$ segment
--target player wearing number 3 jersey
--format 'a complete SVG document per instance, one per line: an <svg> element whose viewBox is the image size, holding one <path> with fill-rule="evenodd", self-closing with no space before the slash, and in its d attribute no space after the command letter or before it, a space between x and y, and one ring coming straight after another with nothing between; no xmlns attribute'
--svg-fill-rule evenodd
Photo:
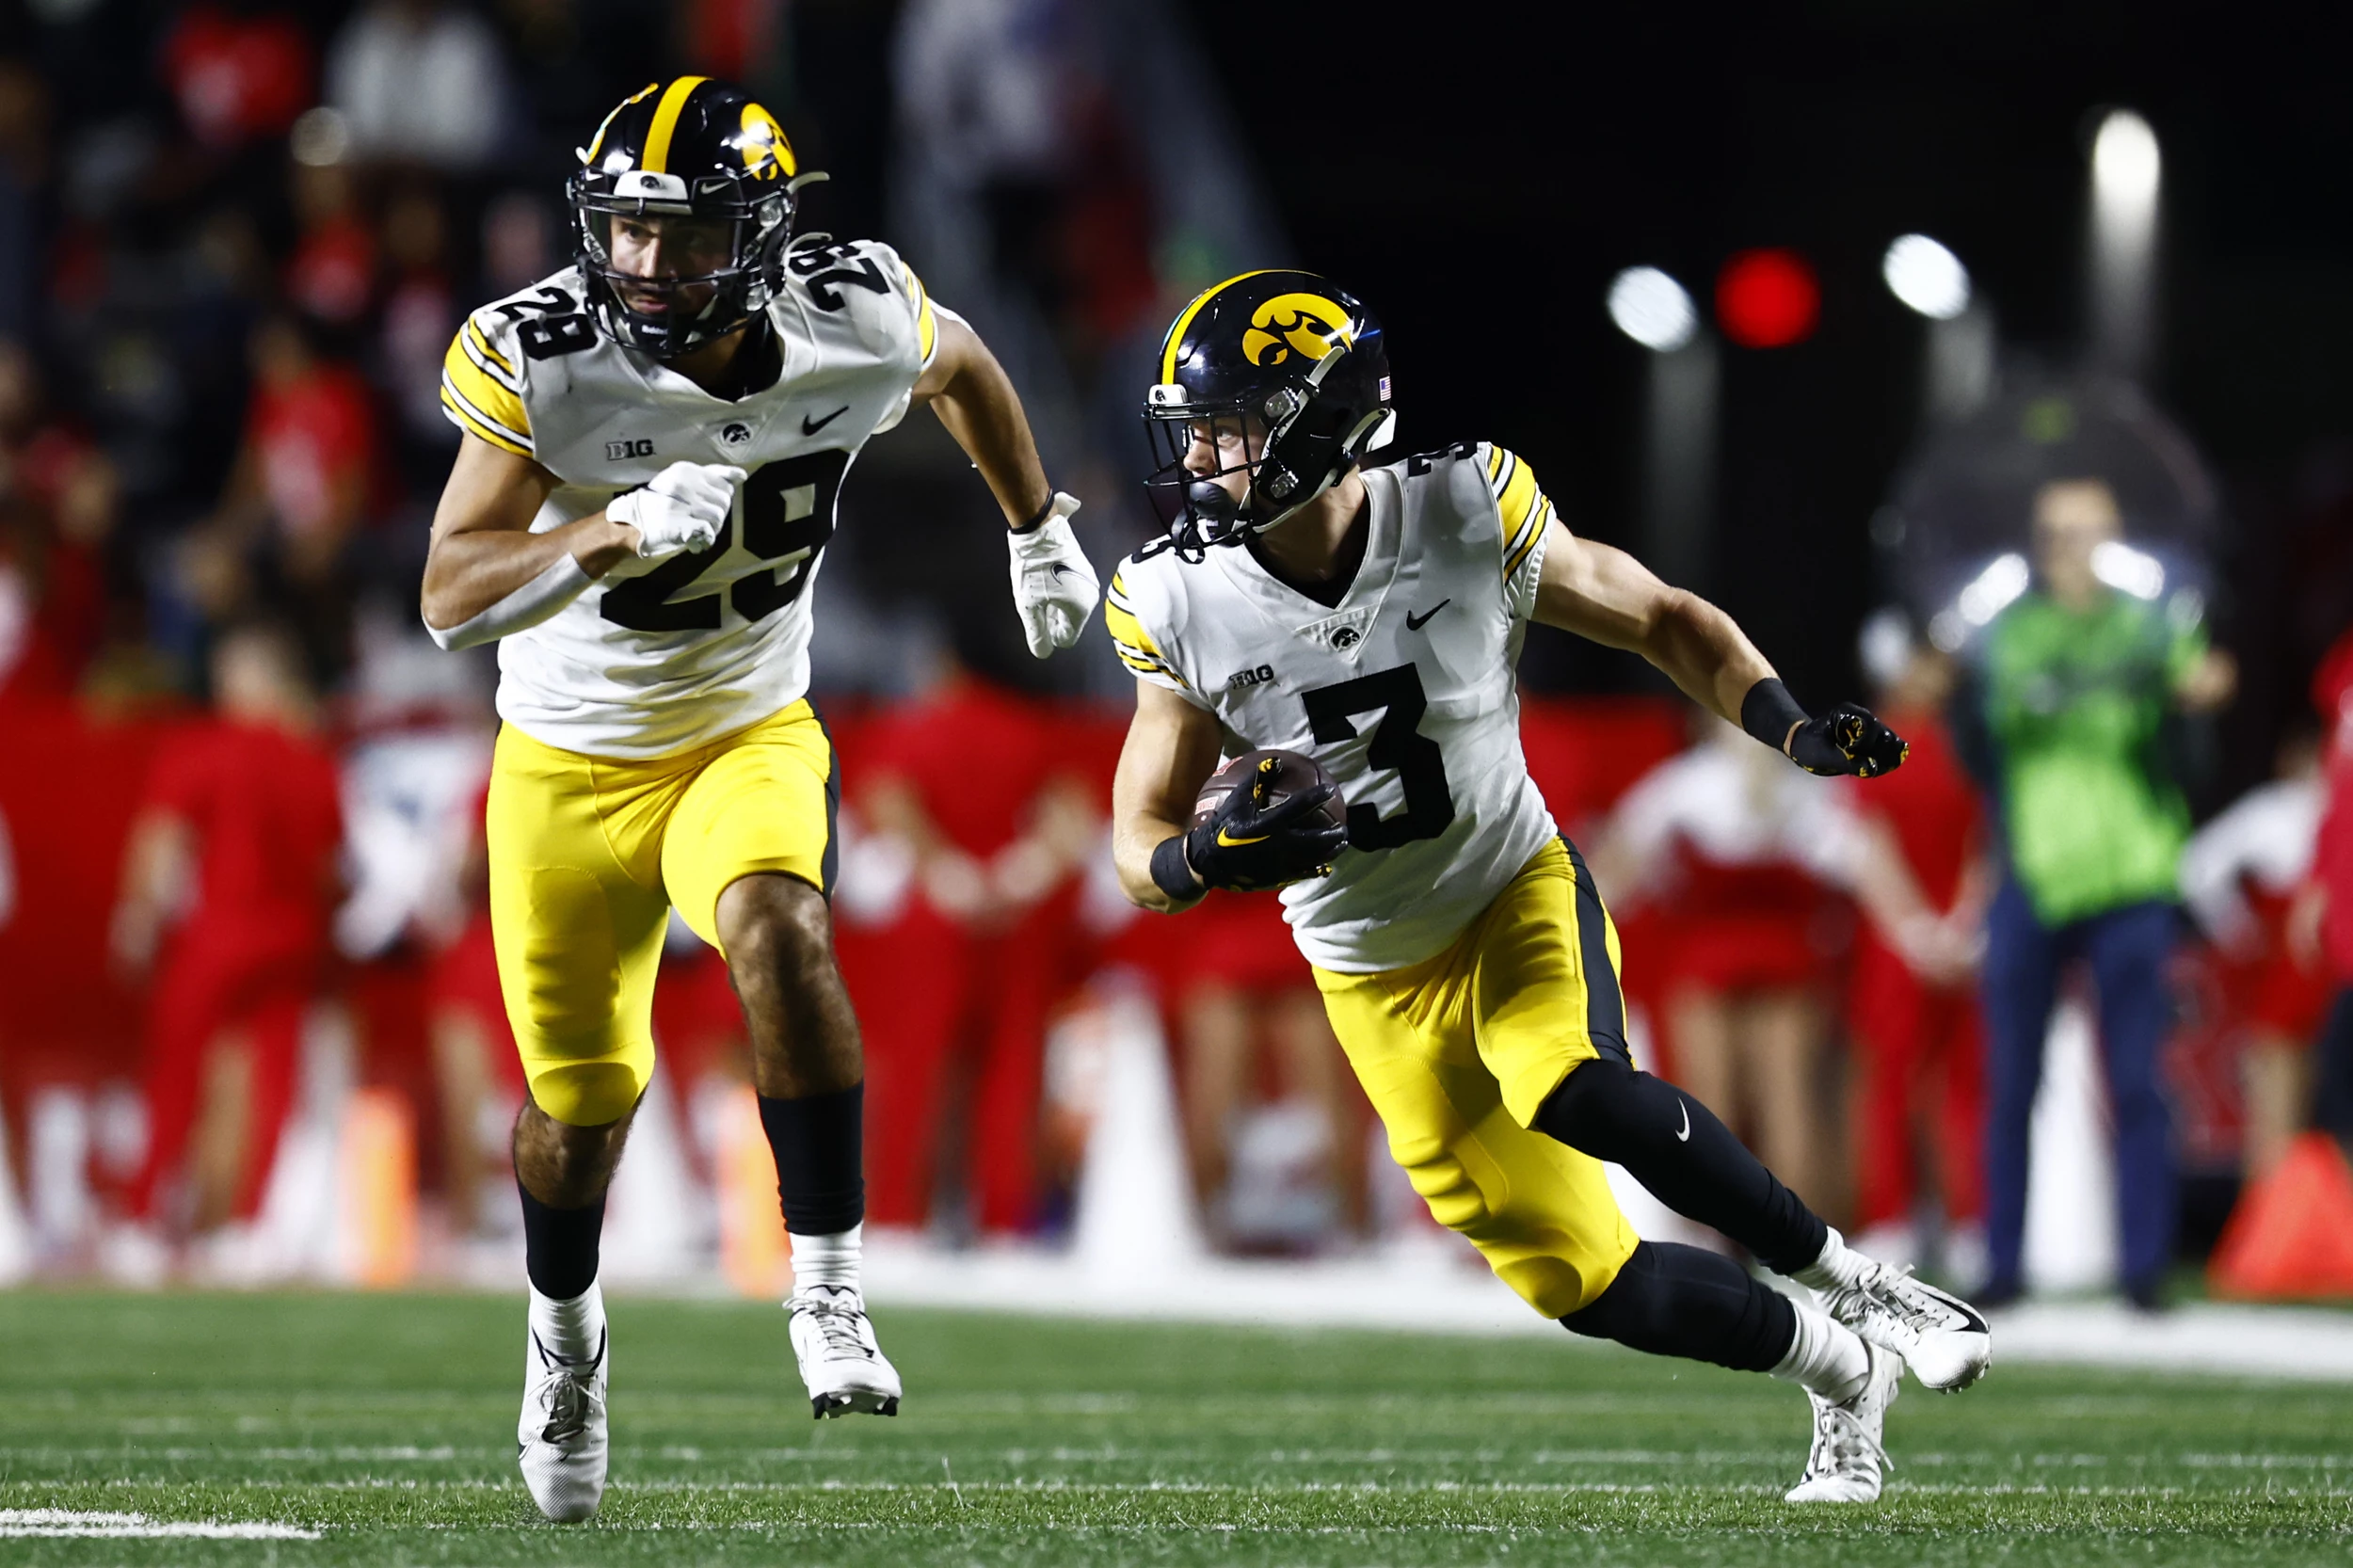
<svg viewBox="0 0 2353 1568"><path fill-rule="evenodd" d="M813 592L844 477L866 440L926 402L968 452L1006 515L1015 604L1038 657L1073 643L1096 600L1096 581L1067 523L1079 504L1048 485L1016 395L991 354L887 246L792 234L797 192L808 180L770 112L727 85L690 75L634 93L596 127L568 188L580 247L576 265L470 316L446 355L440 396L465 439L437 514L422 597L425 623L444 648L500 640L499 738L488 806L492 915L502 988L530 1087L514 1139L532 1295L520 1463L536 1502L554 1519L593 1513L604 1486L607 1345L595 1272L603 1196L652 1065L651 993L669 910L723 951L743 1006L794 1261L790 1335L815 1415L897 1410L901 1383L877 1345L859 1291L861 1063L857 1031L833 956L829 922L838 777L830 742L807 699Z"/></svg>
<svg viewBox="0 0 2353 1568"><path fill-rule="evenodd" d="M1855 1254L1698 1103L1637 1068L1626 1040L1616 934L1583 859L1554 824L1520 753L1513 664L1530 619L1642 653L1696 699L1814 772L1872 776L1902 761L1903 743L1862 709L1809 716L1723 613L1564 528L1526 463L1497 446L1473 442L1371 467L1359 459L1385 442L1394 421L1385 333L1362 304L1314 275L1273 270L1233 278L1193 301L1170 328L1144 412L1162 461L1150 485L1171 532L1124 563L1111 584L1105 618L1140 693L1115 785L1115 847L1122 886L1140 905L1176 912L1228 880L1212 843L1194 854L1184 833L1196 793L1225 754L1272 747L1313 755L1348 800L1348 847L1337 855L1303 828L1282 900L1337 1034L1403 1165L1435 1218L1468 1237L1514 1292L1576 1332L1783 1377L1806 1388L1815 1408L1814 1446L1791 1501L1865 1501L1879 1496L1883 1416L1904 1363L1929 1387L1959 1388L1983 1373L1991 1350L1983 1320L1964 1304ZM1619 1162L1671 1207L1724 1233L1824 1296L1827 1312L1772 1291L1715 1253L1639 1240L1614 1204L1602 1162ZM1254 886L1280 847L1254 840Z"/></svg>

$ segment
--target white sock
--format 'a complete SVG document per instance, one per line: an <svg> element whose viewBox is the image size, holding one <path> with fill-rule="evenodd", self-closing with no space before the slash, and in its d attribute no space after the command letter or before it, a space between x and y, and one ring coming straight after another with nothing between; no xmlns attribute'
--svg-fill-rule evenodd
<svg viewBox="0 0 2353 1568"><path fill-rule="evenodd" d="M1795 1384L1833 1402L1845 1402L1866 1387L1871 1373L1868 1350L1857 1335L1812 1304L1792 1300L1796 1317L1796 1333L1790 1351L1769 1375Z"/></svg>
<svg viewBox="0 0 2353 1568"><path fill-rule="evenodd" d="M795 1290L822 1285L858 1289L860 1283L862 1224L838 1233L826 1235L790 1234L791 1258Z"/></svg>
<svg viewBox="0 0 2353 1568"><path fill-rule="evenodd" d="M531 1331L550 1352L570 1362L596 1357L605 1337L605 1317L600 1284L593 1282L582 1295L567 1300L555 1300L531 1288L528 1320Z"/></svg>
<svg viewBox="0 0 2353 1568"><path fill-rule="evenodd" d="M1823 1249L1813 1263L1797 1271L1791 1277L1813 1289L1827 1291L1851 1283L1870 1263L1870 1259L1848 1247L1840 1232L1830 1226Z"/></svg>

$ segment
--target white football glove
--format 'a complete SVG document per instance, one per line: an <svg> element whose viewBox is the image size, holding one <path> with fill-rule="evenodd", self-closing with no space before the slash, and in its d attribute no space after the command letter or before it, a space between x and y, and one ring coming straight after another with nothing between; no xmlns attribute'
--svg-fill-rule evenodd
<svg viewBox="0 0 2353 1568"><path fill-rule="evenodd" d="M1080 509L1080 502L1066 493L1056 492L1047 520L1032 531L1008 534L1012 589L1031 653L1041 660L1076 643L1099 600L1099 578L1080 546L1067 520Z"/></svg>
<svg viewBox="0 0 2353 1568"><path fill-rule="evenodd" d="M668 466L643 488L617 496L605 509L609 520L636 527L640 535L634 549L639 557L653 558L680 551L708 549L728 526L737 488L748 476L741 467L680 461Z"/></svg>

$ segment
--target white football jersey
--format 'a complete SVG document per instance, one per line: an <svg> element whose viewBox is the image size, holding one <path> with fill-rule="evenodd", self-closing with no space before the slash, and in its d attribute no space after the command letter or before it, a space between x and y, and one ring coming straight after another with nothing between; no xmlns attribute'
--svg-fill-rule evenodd
<svg viewBox="0 0 2353 1568"><path fill-rule="evenodd" d="M1294 884L1281 893L1298 946L1313 965L1341 972L1374 972L1416 963L1442 950L1492 902L1557 830L1521 753L1514 665L1534 601L1551 509L1527 466L1502 448L1470 443L1364 471L1370 520L1365 559L1337 606L1325 607L1276 580L1243 548L1216 548L1191 564L1159 542L1124 562L1108 594L1106 619L1121 656L1139 679L1168 688L1218 716L1228 755L1273 747L1311 754L1337 779L1348 801L1351 841L1328 876Z"/></svg>
<svg viewBox="0 0 2353 1568"><path fill-rule="evenodd" d="M577 266L471 314L444 359L444 412L467 433L537 461L560 480L531 526L540 533L589 515L679 460L730 464L749 471L729 526L711 550L619 562L551 619L501 641L499 714L541 743L589 755L638 760L674 753L761 721L803 696L808 686L812 590L845 472L867 439L897 424L936 348L936 315L919 280L888 247L871 241L804 246L788 256L788 280L767 311L783 360L776 385L732 402L598 331Z"/></svg>

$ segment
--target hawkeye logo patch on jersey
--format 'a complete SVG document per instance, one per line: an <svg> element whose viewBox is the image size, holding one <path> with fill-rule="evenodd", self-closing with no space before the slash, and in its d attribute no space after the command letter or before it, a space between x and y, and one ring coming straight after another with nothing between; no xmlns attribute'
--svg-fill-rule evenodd
<svg viewBox="0 0 2353 1568"><path fill-rule="evenodd" d="M655 444L652 440L639 438L607 441L603 448L608 461L621 461L653 456Z"/></svg>
<svg viewBox="0 0 2353 1568"><path fill-rule="evenodd" d="M749 440L752 436L748 426L741 423L728 423L721 433L723 441L729 445L740 445Z"/></svg>
<svg viewBox="0 0 2353 1568"><path fill-rule="evenodd" d="M1274 678L1274 672L1271 664L1262 664L1255 667L1238 671L1229 676L1226 685L1229 690L1241 690L1271 682Z"/></svg>
<svg viewBox="0 0 2353 1568"><path fill-rule="evenodd" d="M1350 313L1326 296L1302 292L1278 295L1257 307L1242 339L1242 354L1255 366L1279 365L1296 354L1309 360L1321 360L1334 347L1353 344L1353 333Z"/></svg>

